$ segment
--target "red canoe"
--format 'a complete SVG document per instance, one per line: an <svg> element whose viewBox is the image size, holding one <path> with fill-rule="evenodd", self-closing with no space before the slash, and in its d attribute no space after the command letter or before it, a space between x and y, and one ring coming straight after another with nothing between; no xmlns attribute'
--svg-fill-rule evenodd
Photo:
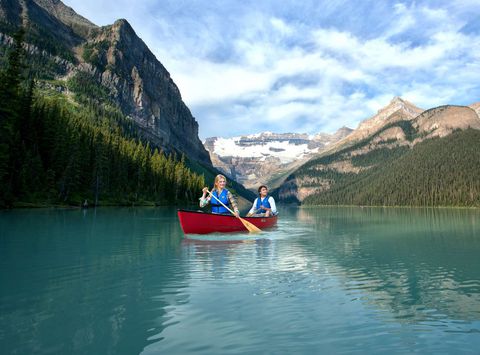
<svg viewBox="0 0 480 355"><path fill-rule="evenodd" d="M185 234L205 234L217 232L222 233L245 231L247 230L240 220L232 215L226 215L207 213L200 211L178 210L178 215L182 229ZM277 221L277 216L270 217L241 217L244 219L253 224L262 230L276 225Z"/></svg>

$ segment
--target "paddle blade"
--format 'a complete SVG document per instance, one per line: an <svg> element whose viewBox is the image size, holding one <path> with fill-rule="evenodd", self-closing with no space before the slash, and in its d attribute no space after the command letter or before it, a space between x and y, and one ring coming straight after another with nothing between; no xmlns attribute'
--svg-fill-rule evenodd
<svg viewBox="0 0 480 355"><path fill-rule="evenodd" d="M242 218L239 218L240 220L248 231L251 233L259 233L262 231L259 228L250 222L247 221Z"/></svg>

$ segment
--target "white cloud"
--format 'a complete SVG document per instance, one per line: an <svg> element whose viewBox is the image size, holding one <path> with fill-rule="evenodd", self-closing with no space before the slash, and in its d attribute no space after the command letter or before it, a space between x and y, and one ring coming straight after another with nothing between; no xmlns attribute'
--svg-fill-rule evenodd
<svg viewBox="0 0 480 355"><path fill-rule="evenodd" d="M404 4L400 3L394 5L394 12L396 16L392 24L387 31L385 35L386 37L390 37L396 34L402 33L416 25L417 22L413 12Z"/></svg>
<svg viewBox="0 0 480 355"><path fill-rule="evenodd" d="M286 23L281 19L277 18L271 18L270 21L274 29L275 29L281 34L285 36L291 35L295 32L294 28Z"/></svg>
<svg viewBox="0 0 480 355"><path fill-rule="evenodd" d="M181 91L183 99L199 122L201 136L232 136L269 130L277 132L298 131L313 134L321 131L332 132L342 126L356 127L360 121L372 115L395 96L401 96L424 108L447 103L466 104L479 101L480 77L480 37L459 32L464 25L472 22L480 7L478 1L462 2L439 1L435 4L425 1L402 3L393 0L380 3L372 1L358 3L305 1L300 4L287 3L281 6L275 1L249 2L177 2L166 0L160 4L153 0L132 3L122 0L122 6L113 5L113 1L69 1L69 5L97 23L102 24L111 16L127 18L137 32L168 70Z"/></svg>
<svg viewBox="0 0 480 355"><path fill-rule="evenodd" d="M175 80L181 89L182 95L185 101L194 106L198 104L204 105L220 103L226 101L230 101L268 90L273 80L271 75L267 72L263 72L252 70L238 66L220 63L213 63L206 61L192 61L187 64L187 68L180 70L186 63L182 62L173 64L174 68L181 74L177 74Z"/></svg>

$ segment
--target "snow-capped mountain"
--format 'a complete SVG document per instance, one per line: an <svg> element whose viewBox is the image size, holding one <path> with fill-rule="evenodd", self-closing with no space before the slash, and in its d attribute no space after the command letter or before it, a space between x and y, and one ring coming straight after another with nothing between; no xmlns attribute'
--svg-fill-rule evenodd
<svg viewBox="0 0 480 355"><path fill-rule="evenodd" d="M333 135L323 133L313 136L307 134L289 133L278 134L270 132L266 132L244 136L229 138L214 137L208 138L203 142L205 147L209 152L213 164L228 176L243 184L247 188L255 189L260 184L269 184L275 177L285 173L331 144L343 138L353 130L343 127Z"/></svg>

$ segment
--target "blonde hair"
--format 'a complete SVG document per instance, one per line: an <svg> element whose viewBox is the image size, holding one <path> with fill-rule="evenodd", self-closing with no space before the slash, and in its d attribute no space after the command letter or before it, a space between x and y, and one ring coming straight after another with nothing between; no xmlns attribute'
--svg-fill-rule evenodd
<svg viewBox="0 0 480 355"><path fill-rule="evenodd" d="M219 192L219 188L218 184L220 180L220 179L224 179L226 183L227 181L227 180L225 176L221 174L218 174L215 178L214 182L214 186L212 190L217 190L217 192Z"/></svg>

